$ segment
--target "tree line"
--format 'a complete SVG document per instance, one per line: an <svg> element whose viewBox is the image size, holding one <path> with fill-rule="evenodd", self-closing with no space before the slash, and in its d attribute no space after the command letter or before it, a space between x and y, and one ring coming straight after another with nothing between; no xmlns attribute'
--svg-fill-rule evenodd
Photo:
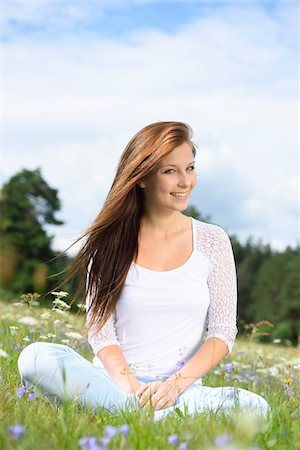
<svg viewBox="0 0 300 450"><path fill-rule="evenodd" d="M0 217L1 243L0 262L1 266L0 277L0 299L8 301L28 292L36 292L42 295L44 306L51 301L49 292L62 282L64 270L72 259L65 254L61 255L52 249L53 237L46 232L46 225L63 225L62 221L55 217L61 207L58 191L47 184L39 168L35 170L23 169L12 177L0 188ZM235 235L228 233L232 244L236 264L238 284L238 326L240 331L251 332L261 324L261 340L268 341L279 340L285 342L297 343L299 332L299 310L300 288L299 278L300 268L300 247L293 249L288 246L283 252L275 251L267 244L255 243L251 237L243 245ZM214 223L209 216L204 217L195 206L190 206L183 213L208 223ZM75 292L78 280L74 279L65 286L71 298Z"/></svg>

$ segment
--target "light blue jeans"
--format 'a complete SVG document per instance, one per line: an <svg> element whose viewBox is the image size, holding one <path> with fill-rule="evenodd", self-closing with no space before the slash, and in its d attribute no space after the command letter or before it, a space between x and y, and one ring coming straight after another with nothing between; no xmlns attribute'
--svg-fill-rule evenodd
<svg viewBox="0 0 300 450"><path fill-rule="evenodd" d="M46 397L59 399L75 400L84 407L95 413L100 406L112 412L124 410L131 411L140 407L138 400L134 395L119 387L104 367L97 367L74 350L65 345L45 342L35 342L24 348L18 359L18 366L23 386L28 389L32 387ZM192 414L205 411L222 412L230 412L237 403L241 409L267 417L270 407L264 398L256 394L240 388L224 387L210 387L202 386L201 381L196 381L185 390L177 399L175 405L154 412L154 420L160 420L173 411L175 407L179 408L182 412ZM153 378L137 377L141 384L157 380L163 380L167 378Z"/></svg>

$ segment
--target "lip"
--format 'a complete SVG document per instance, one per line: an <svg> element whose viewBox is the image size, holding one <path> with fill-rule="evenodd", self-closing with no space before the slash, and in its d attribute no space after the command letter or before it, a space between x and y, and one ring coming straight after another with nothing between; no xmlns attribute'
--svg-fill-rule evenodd
<svg viewBox="0 0 300 450"><path fill-rule="evenodd" d="M173 199L174 198L184 201L182 200L186 200L189 196L189 193L187 192L185 192L186 195L182 197L174 195L173 195L171 194L173 194L175 193L170 193L170 195L172 195ZM182 194L184 193L183 191ZM180 193L179 191L178 193Z"/></svg>

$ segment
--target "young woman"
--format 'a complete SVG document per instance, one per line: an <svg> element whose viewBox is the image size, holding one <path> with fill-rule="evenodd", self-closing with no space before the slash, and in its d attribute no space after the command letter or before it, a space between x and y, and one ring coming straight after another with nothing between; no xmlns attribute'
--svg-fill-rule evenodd
<svg viewBox="0 0 300 450"><path fill-rule="evenodd" d="M263 398L247 390L228 387L208 387L202 385L201 378L231 352L236 335L236 310L237 292L235 262L229 237L221 227L203 222L181 214L188 206L188 200L196 183L195 160L196 151L191 139L191 128L182 122L158 122L145 127L131 139L121 156L116 175L103 207L94 222L79 240L85 238L84 244L72 264L72 273L81 273L81 285L86 281L87 335L95 356L92 364L66 345L41 342L32 343L22 351L18 361L22 381L25 387L35 384L49 394L59 398L78 399L82 405L95 409L100 406L113 410L140 408L153 408L155 420L164 417L176 407L191 414L205 410L230 411L236 403L242 408L266 416L270 407Z"/></svg>

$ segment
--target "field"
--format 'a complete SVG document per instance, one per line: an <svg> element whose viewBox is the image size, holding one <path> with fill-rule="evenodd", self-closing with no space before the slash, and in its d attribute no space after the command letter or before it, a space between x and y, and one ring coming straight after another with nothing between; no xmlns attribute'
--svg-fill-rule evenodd
<svg viewBox="0 0 300 450"><path fill-rule="evenodd" d="M165 449L192 450L209 449L259 449L292 450L300 448L299 378L299 354L297 349L279 345L264 345L256 343L254 339L246 340L238 339L231 355L203 379L203 384L211 386L233 386L248 389L266 398L272 409L272 416L267 420L236 411L230 416L205 413L192 417L174 413L161 422L154 422L152 416L141 409L133 412L113 415L102 409L96 414L82 410L74 403L64 402L60 405L48 401L35 395L34 391L26 392L22 391L17 365L17 360L22 348L30 343L38 340L63 343L73 348L86 358L92 361L93 353L86 340L78 334L84 317L83 308L79 308L80 315L72 314L58 302L52 310L40 307L34 299L26 297L21 301L10 304L0 302L0 446L2 450L14 449L35 449L39 450L52 449L56 450L65 449L91 450L118 449L160 450Z"/></svg>

